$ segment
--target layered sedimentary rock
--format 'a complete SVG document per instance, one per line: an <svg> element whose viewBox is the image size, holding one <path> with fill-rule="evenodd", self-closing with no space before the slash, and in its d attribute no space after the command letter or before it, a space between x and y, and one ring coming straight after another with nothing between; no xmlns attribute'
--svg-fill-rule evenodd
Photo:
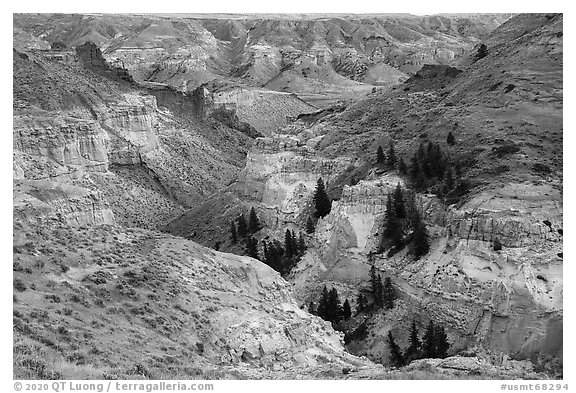
<svg viewBox="0 0 576 393"><path fill-rule="evenodd" d="M294 94L277 92L261 89L244 89L241 88L215 92L213 94L213 101L216 106L221 105L236 110L239 119L250 124L263 135L271 135L288 124L290 120L303 113L311 112L316 109L303 101Z"/></svg>
<svg viewBox="0 0 576 393"><path fill-rule="evenodd" d="M359 288L367 289L370 265L374 264L382 275L390 276L400 296L394 317L377 316L370 325L376 336L352 348L359 353L375 356L386 350L385 336L390 328L407 340L403 332L412 318L419 320L430 318L447 326L454 351L477 343L492 351L542 359L561 357L562 349L562 211L560 194L550 187L527 184L511 184L499 189L488 189L476 195L461 206L445 208L434 197L418 196L417 203L427 224L431 239L431 252L417 262L404 250L393 256L373 255L381 236L386 196L402 179L386 176L376 181L362 181L355 186L345 187L341 200L334 202L331 213L318 223L309 251L293 272L292 279L302 302L316 301L322 286L326 284L337 287L340 294L354 304ZM494 239L502 240L503 250L494 250Z"/></svg>
<svg viewBox="0 0 576 393"><path fill-rule="evenodd" d="M110 146L110 137L97 121L80 119L63 116L53 116L47 112L36 113L28 112L14 117L14 136L13 143L14 165L19 176L31 179L64 177L69 178L81 178L86 171L103 172L107 171L109 163L108 151Z"/></svg>
<svg viewBox="0 0 576 393"><path fill-rule="evenodd" d="M20 221L33 225L53 221L59 222L73 226L115 224L114 215L107 202L102 196L100 192L77 186L45 180L14 180L13 210L15 221Z"/></svg>

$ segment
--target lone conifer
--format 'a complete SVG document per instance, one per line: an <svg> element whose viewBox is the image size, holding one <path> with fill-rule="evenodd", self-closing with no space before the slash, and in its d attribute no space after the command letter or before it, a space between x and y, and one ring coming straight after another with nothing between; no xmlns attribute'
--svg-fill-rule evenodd
<svg viewBox="0 0 576 393"><path fill-rule="evenodd" d="M381 166L385 164L386 162L386 158L384 154L383 150L381 146L379 146L377 150L376 161L379 166Z"/></svg>
<svg viewBox="0 0 576 393"><path fill-rule="evenodd" d="M322 294L318 303L317 311L317 315L324 319L325 320L327 320L327 307L329 299L329 293L326 286L324 286L322 293Z"/></svg>
<svg viewBox="0 0 576 393"><path fill-rule="evenodd" d="M250 211L249 217L248 228L249 233L254 233L258 231L260 229L261 225L256 213L256 212L253 206Z"/></svg>
<svg viewBox="0 0 576 393"><path fill-rule="evenodd" d="M317 184L314 196L314 200L316 211L316 217L320 218L325 216L329 214L331 209L331 202L327 194L325 187L324 181L319 177Z"/></svg>
<svg viewBox="0 0 576 393"><path fill-rule="evenodd" d="M404 201L404 194L401 186L400 183L398 183L394 193L394 197L393 202L394 212L397 218L402 219L406 217L406 211Z"/></svg>
<svg viewBox="0 0 576 393"><path fill-rule="evenodd" d="M247 236L248 232L248 228L245 216L242 214L241 214L238 219L238 234L241 238L245 238Z"/></svg>
<svg viewBox="0 0 576 393"><path fill-rule="evenodd" d="M413 320L411 325L409 337L409 345L405 352L405 358L408 362L418 358L421 345L418 335L418 331L417 329L415 320Z"/></svg>
<svg viewBox="0 0 576 393"><path fill-rule="evenodd" d="M422 344L423 354L424 358L432 358L436 357L435 331L435 327L432 319L427 326L426 331L424 335Z"/></svg>
<svg viewBox="0 0 576 393"><path fill-rule="evenodd" d="M405 362L401 352L400 348L396 343L393 336L391 331L389 331L388 334L388 341L390 353L390 360L391 364L395 367L400 367L404 366Z"/></svg>
<svg viewBox="0 0 576 393"><path fill-rule="evenodd" d="M447 144L453 146L455 143L455 138L452 132L450 130L447 136Z"/></svg>
<svg viewBox="0 0 576 393"><path fill-rule="evenodd" d="M352 313L350 304L348 300L349 299L346 299L342 307L342 316L343 320L347 320L351 317Z"/></svg>
<svg viewBox="0 0 576 393"><path fill-rule="evenodd" d="M309 234L314 232L315 230L314 222L313 220L309 215L306 224L306 230Z"/></svg>
<svg viewBox="0 0 576 393"><path fill-rule="evenodd" d="M430 242L428 238L428 232L426 229L426 225L421 220L420 223L416 228L414 232L414 236L412 244L412 253L415 259L420 259L420 257L427 254L430 249Z"/></svg>
<svg viewBox="0 0 576 393"><path fill-rule="evenodd" d="M447 339L447 336L443 327L438 325L435 328L435 343L436 347L435 350L435 354L437 358L446 358L448 349L449 349L450 345Z"/></svg>
<svg viewBox="0 0 576 393"><path fill-rule="evenodd" d="M382 289L382 293L383 305L386 309L392 309L394 306L394 302L397 296L394 288L391 281L390 277L385 277L384 282Z"/></svg>

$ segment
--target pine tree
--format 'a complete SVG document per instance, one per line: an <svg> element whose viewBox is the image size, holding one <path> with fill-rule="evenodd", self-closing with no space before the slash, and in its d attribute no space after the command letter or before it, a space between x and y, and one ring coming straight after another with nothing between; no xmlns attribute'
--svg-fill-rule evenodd
<svg viewBox="0 0 576 393"><path fill-rule="evenodd" d="M422 342L423 356L425 358L435 358L436 356L435 328L433 321L431 320L427 326Z"/></svg>
<svg viewBox="0 0 576 393"><path fill-rule="evenodd" d="M338 323L341 319L342 314L341 309L338 293L336 288L332 288L328 293L328 300L326 310L326 319L331 322Z"/></svg>
<svg viewBox="0 0 576 393"><path fill-rule="evenodd" d="M313 220L309 215L306 224L306 229L307 233L311 234L312 233L315 231L315 226Z"/></svg>
<svg viewBox="0 0 576 393"><path fill-rule="evenodd" d="M231 233L231 240L232 244L236 244L238 240L236 226L233 220L231 223L230 231Z"/></svg>
<svg viewBox="0 0 576 393"><path fill-rule="evenodd" d="M409 337L409 345L405 352L405 358L408 362L412 360L417 359L420 351L421 343L418 336L418 332L415 320L413 320L411 325Z"/></svg>
<svg viewBox="0 0 576 393"><path fill-rule="evenodd" d="M394 193L393 200L393 204L395 216L400 219L402 219L406 217L406 213L404 201L404 194L401 186L400 183L398 183Z"/></svg>
<svg viewBox="0 0 576 393"><path fill-rule="evenodd" d="M342 307L342 316L343 320L347 320L351 317L352 313L350 304L348 300L349 299L346 299Z"/></svg>
<svg viewBox="0 0 576 393"><path fill-rule="evenodd" d="M394 302L397 296L394 288L391 281L390 277L385 277L384 282L382 289L382 299L383 306L387 309L392 309L394 306Z"/></svg>
<svg viewBox="0 0 576 393"><path fill-rule="evenodd" d="M382 308L384 304L384 289L380 275L377 275L374 292L373 291L374 305L376 309L378 309Z"/></svg>
<svg viewBox="0 0 576 393"><path fill-rule="evenodd" d="M329 214L331 209L331 202L328 196L325 188L324 181L319 177L317 184L314 196L314 200L316 211L316 217L321 218Z"/></svg>
<svg viewBox="0 0 576 393"><path fill-rule="evenodd" d="M453 146L455 143L455 138L452 132L450 130L447 136L447 144Z"/></svg>
<svg viewBox="0 0 576 393"><path fill-rule="evenodd" d="M389 331L388 334L388 341L390 353L390 363L395 367L400 367L404 366L405 362L400 348L395 342L394 338L391 331Z"/></svg>
<svg viewBox="0 0 576 393"><path fill-rule="evenodd" d="M379 146L377 150L376 161L379 166L381 166L385 164L386 162L386 158L384 154L383 150L381 146Z"/></svg>
<svg viewBox="0 0 576 393"><path fill-rule="evenodd" d="M283 275L287 273L284 268L282 261L282 257L284 253L282 246L275 240L269 243L262 241L263 245L264 257L264 262L278 272Z"/></svg>
<svg viewBox="0 0 576 393"><path fill-rule="evenodd" d="M256 212L253 206L250 211L249 217L248 228L248 232L250 233L254 233L258 231L260 229L261 225L256 213Z"/></svg>
<svg viewBox="0 0 576 393"><path fill-rule="evenodd" d="M409 191L405 195L405 199L406 215L407 217L406 222L406 226L414 230L420 222L420 218L418 209L416 203L416 196L413 191L407 190Z"/></svg>
<svg viewBox="0 0 576 393"><path fill-rule="evenodd" d="M285 237L284 246L286 256L288 259L292 259L296 254L297 251L295 242L293 238L292 233L289 229L286 229L285 233Z"/></svg>
<svg viewBox="0 0 576 393"><path fill-rule="evenodd" d="M391 246L398 248L402 247L403 243L403 233L402 222L397 216L395 207L391 196L388 195L385 214L384 221L384 227L383 240L380 247L380 250L384 250L385 243L384 240L389 238ZM405 210L401 213L405 215Z"/></svg>
<svg viewBox="0 0 576 393"><path fill-rule="evenodd" d="M248 229L246 219L244 215L242 214L241 214L238 219L238 235L242 238L246 238L246 237L248 233Z"/></svg>
<svg viewBox="0 0 576 393"><path fill-rule="evenodd" d="M384 238L391 238L396 230L397 228L395 224L396 222L395 217L396 219L396 214L394 209L394 205L390 194L388 194L387 198L385 215L384 218Z"/></svg>
<svg viewBox="0 0 576 393"><path fill-rule="evenodd" d="M406 175L408 170L403 158L400 158L398 169L399 169L400 174L405 175Z"/></svg>
<svg viewBox="0 0 576 393"><path fill-rule="evenodd" d="M326 286L324 286L321 297L320 297L317 309L317 315L322 318L322 319L327 320L327 310L329 295L329 293Z"/></svg>
<svg viewBox="0 0 576 393"><path fill-rule="evenodd" d="M429 239L428 233L425 225L421 220L419 224L416 228L414 232L412 246L412 253L415 259L420 259L420 257L428 253L430 248Z"/></svg>
<svg viewBox="0 0 576 393"><path fill-rule="evenodd" d="M435 357L440 358L447 358L447 352L450 346L447 339L447 336L443 327L436 324L434 331L435 331L434 337L435 347Z"/></svg>
<svg viewBox="0 0 576 393"><path fill-rule="evenodd" d="M257 244L258 246L258 244L256 239L251 236L249 236L246 240L246 244L245 251L247 255L255 259L259 259L258 250Z"/></svg>

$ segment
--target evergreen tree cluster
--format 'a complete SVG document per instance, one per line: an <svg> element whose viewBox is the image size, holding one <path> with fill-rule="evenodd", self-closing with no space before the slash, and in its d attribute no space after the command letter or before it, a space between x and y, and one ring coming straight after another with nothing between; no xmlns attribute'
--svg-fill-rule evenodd
<svg viewBox="0 0 576 393"><path fill-rule="evenodd" d="M300 231L298 238L293 230L286 229L284 243L274 240L268 242L264 240L262 241L263 249L263 262L265 263L284 276L288 274L301 258L304 254L307 248L304 236Z"/></svg>
<svg viewBox="0 0 576 393"><path fill-rule="evenodd" d="M415 202L415 194L408 190L404 190L399 183L393 194L389 194L387 198L382 237L378 251L381 252L388 250L390 256L398 251L407 244L411 244L411 252L416 259L418 259L429 251L429 242L428 233L425 225L421 218Z"/></svg>
<svg viewBox="0 0 576 393"><path fill-rule="evenodd" d="M384 152L382 146L378 146L376 154L376 164L378 168L392 170L398 166L398 170L402 173L406 173L406 165L401 157L399 160L395 151L394 145L392 141L390 141L386 154Z"/></svg>
<svg viewBox="0 0 576 393"><path fill-rule="evenodd" d="M370 272L371 294L373 298L373 307L375 310L383 308L388 309L392 309L394 306L394 302L397 297L396 293L391 281L390 277L386 277L383 284L380 275L376 273L376 269L372 265ZM365 302L362 306L360 310L360 300L359 298L357 312L362 312L366 307Z"/></svg>
<svg viewBox="0 0 576 393"><path fill-rule="evenodd" d="M240 214L240 215L237 219L232 221L230 229L231 243L236 244L240 240L246 241L249 236L260 230L262 226L253 206L249 212L249 216L248 221L244 214Z"/></svg>
<svg viewBox="0 0 576 393"><path fill-rule="evenodd" d="M447 339L447 336L443 327L439 325L435 325L431 320L427 326L423 339L422 337L422 350L423 352L422 357L429 358L443 358L447 357L447 352L450 346L450 345Z"/></svg>
<svg viewBox="0 0 576 393"><path fill-rule="evenodd" d="M424 336L420 340L418 333L416 322L412 320L409 336L409 345L403 352L396 343L391 331L388 332L389 354L391 364L396 367L400 367L410 363L413 360L425 358L446 358L448 350L450 346L444 328L439 325L435 325L431 320L427 326Z"/></svg>
<svg viewBox="0 0 576 393"><path fill-rule="evenodd" d="M434 143L428 142L426 147L422 142L412 158L409 173L411 178L417 189L425 189L435 181L442 180L447 166L448 166L448 160L444 155L438 143Z"/></svg>
<svg viewBox="0 0 576 393"><path fill-rule="evenodd" d="M412 157L410 167L408 170L410 178L416 190L432 189L440 198L448 194L458 187L461 171L459 163L453 164L447 156L442 152L439 144L428 142L427 145L421 143L418 149ZM448 132L447 143L451 145L455 144L455 139L452 132Z"/></svg>
<svg viewBox="0 0 576 393"><path fill-rule="evenodd" d="M243 213L235 220L231 222L230 233L232 243L235 244L241 241L244 243L244 254L262 261L283 275L287 275L293 267L301 258L304 254L307 248L304 236L301 231L297 237L295 232L287 229L285 233L284 244L275 239L270 241L262 240L262 250L259 250L258 240L252 235L263 227L262 226L254 208L251 207L247 220Z"/></svg>
<svg viewBox="0 0 576 393"><path fill-rule="evenodd" d="M319 300L318 305L315 309L314 303L310 303L309 308L309 312L318 316L327 321L331 322L335 325L344 320L348 320L352 315L350 303L348 299L345 299L344 303L341 305L339 297L336 287L329 290L324 285L323 291Z"/></svg>

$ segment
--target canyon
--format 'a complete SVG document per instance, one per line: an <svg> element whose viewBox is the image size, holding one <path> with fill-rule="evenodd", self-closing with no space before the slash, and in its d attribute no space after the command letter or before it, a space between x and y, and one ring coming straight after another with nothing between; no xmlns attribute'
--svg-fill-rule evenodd
<svg viewBox="0 0 576 393"><path fill-rule="evenodd" d="M472 375L488 378L555 378L562 375L563 286L562 127L562 14L444 16L248 16L201 15L167 16L14 14L14 76L13 179L15 376L32 379L175 378L460 378ZM406 247L393 255L378 252L388 196L398 186L412 188L411 179L395 170L383 170L375 164L376 149L391 144L407 163L420 144L439 144L452 162L460 164L462 189L446 198L425 190L415 193L416 204L430 235L430 252L415 261ZM258 241L282 240L287 229L304 234L307 250L292 271L284 277L260 261L243 255L244 248L230 239L230 223L254 207L262 226L254 235ZM306 309L309 302L317 302L324 286L333 288L356 309L357 294L368 293L370 268L391 279L398 296L392 311L353 314L343 333ZM412 320L422 332L430 319L444 326L451 344L447 360L419 360L400 370L390 368L388 333L405 349ZM330 214L318 220L313 233L306 233L307 219L314 214L313 194L319 177L325 181L332 204ZM365 336L350 339L348 334L363 324ZM478 59L479 44L488 46L488 55ZM448 130L457 137L454 145L445 144Z"/></svg>

